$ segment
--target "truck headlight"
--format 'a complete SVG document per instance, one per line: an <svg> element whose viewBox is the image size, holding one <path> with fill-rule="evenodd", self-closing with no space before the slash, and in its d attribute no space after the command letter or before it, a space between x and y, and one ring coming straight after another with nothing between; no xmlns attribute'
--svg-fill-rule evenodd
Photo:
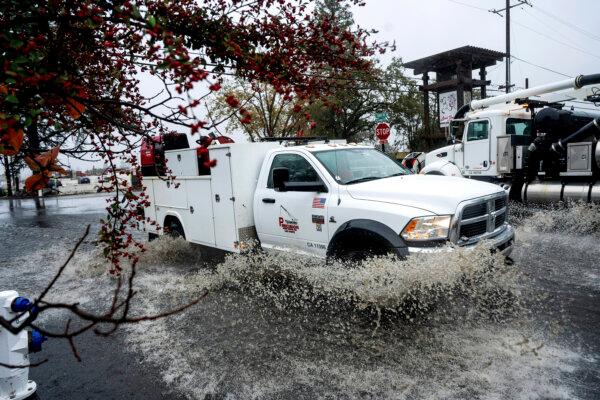
<svg viewBox="0 0 600 400"><path fill-rule="evenodd" d="M426 217L420 217L414 218L406 225L401 234L404 239L408 241L420 241L443 240L448 238L451 220L451 216L430 216Z"/></svg>

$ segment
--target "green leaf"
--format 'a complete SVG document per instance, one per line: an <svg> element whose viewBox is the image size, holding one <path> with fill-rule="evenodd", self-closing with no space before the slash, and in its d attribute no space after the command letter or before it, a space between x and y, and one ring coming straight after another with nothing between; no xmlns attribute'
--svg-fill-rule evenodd
<svg viewBox="0 0 600 400"><path fill-rule="evenodd" d="M10 42L10 46L15 49L20 47L23 46L24 42L20 40L16 39L12 39Z"/></svg>
<svg viewBox="0 0 600 400"><path fill-rule="evenodd" d="M13 62L17 64L20 64L28 62L28 58L22 55L18 55Z"/></svg>
<svg viewBox="0 0 600 400"><path fill-rule="evenodd" d="M18 104L19 102L18 98L12 94L10 94L5 97L5 101L15 104Z"/></svg>
<svg viewBox="0 0 600 400"><path fill-rule="evenodd" d="M9 84L15 84L16 82L17 81L13 78L9 78L5 79L5 82Z"/></svg>
<svg viewBox="0 0 600 400"><path fill-rule="evenodd" d="M148 25L150 28L154 28L156 25L156 20L154 16L153 15L149 15L151 16L148 16L147 21Z"/></svg>
<svg viewBox="0 0 600 400"><path fill-rule="evenodd" d="M138 6L134 4L132 7L133 11L133 13L132 13L135 18L141 18L141 16Z"/></svg>

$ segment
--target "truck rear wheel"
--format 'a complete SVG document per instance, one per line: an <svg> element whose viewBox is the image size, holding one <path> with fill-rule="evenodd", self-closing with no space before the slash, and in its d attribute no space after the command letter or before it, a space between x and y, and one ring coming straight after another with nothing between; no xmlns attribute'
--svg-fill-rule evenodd
<svg viewBox="0 0 600 400"><path fill-rule="evenodd" d="M168 217L165 219L164 228L166 233L170 236L176 238L181 236L185 240L185 235L184 230L180 222L177 218L173 217Z"/></svg>

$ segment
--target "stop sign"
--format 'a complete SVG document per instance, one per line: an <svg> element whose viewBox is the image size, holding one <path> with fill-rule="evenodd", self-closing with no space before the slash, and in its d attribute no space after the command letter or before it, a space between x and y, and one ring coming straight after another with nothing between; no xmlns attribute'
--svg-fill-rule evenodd
<svg viewBox="0 0 600 400"><path fill-rule="evenodd" d="M390 128L389 124L385 123L379 123L376 127L375 131L376 133L376 137L379 139L380 143L385 143L390 135Z"/></svg>

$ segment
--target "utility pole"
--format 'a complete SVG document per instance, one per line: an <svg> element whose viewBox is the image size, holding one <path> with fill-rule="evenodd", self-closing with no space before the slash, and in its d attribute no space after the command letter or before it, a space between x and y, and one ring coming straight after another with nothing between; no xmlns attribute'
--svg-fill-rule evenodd
<svg viewBox="0 0 600 400"><path fill-rule="evenodd" d="M510 8L511 10L510 0L506 0L506 32L506 77L505 81L506 89L506 93L510 93L511 77L510 73L511 67L510 38Z"/></svg>
<svg viewBox="0 0 600 400"><path fill-rule="evenodd" d="M517 0L517 4L511 5L511 0L506 0L506 4L504 9L492 9L487 11L496 14L501 17L503 17L501 12L505 11L506 17L506 53L505 57L506 63L506 81L504 86L506 93L509 93L512 86L511 81L511 60L510 37L510 12L511 8L520 6L525 5L532 7L528 0Z"/></svg>

